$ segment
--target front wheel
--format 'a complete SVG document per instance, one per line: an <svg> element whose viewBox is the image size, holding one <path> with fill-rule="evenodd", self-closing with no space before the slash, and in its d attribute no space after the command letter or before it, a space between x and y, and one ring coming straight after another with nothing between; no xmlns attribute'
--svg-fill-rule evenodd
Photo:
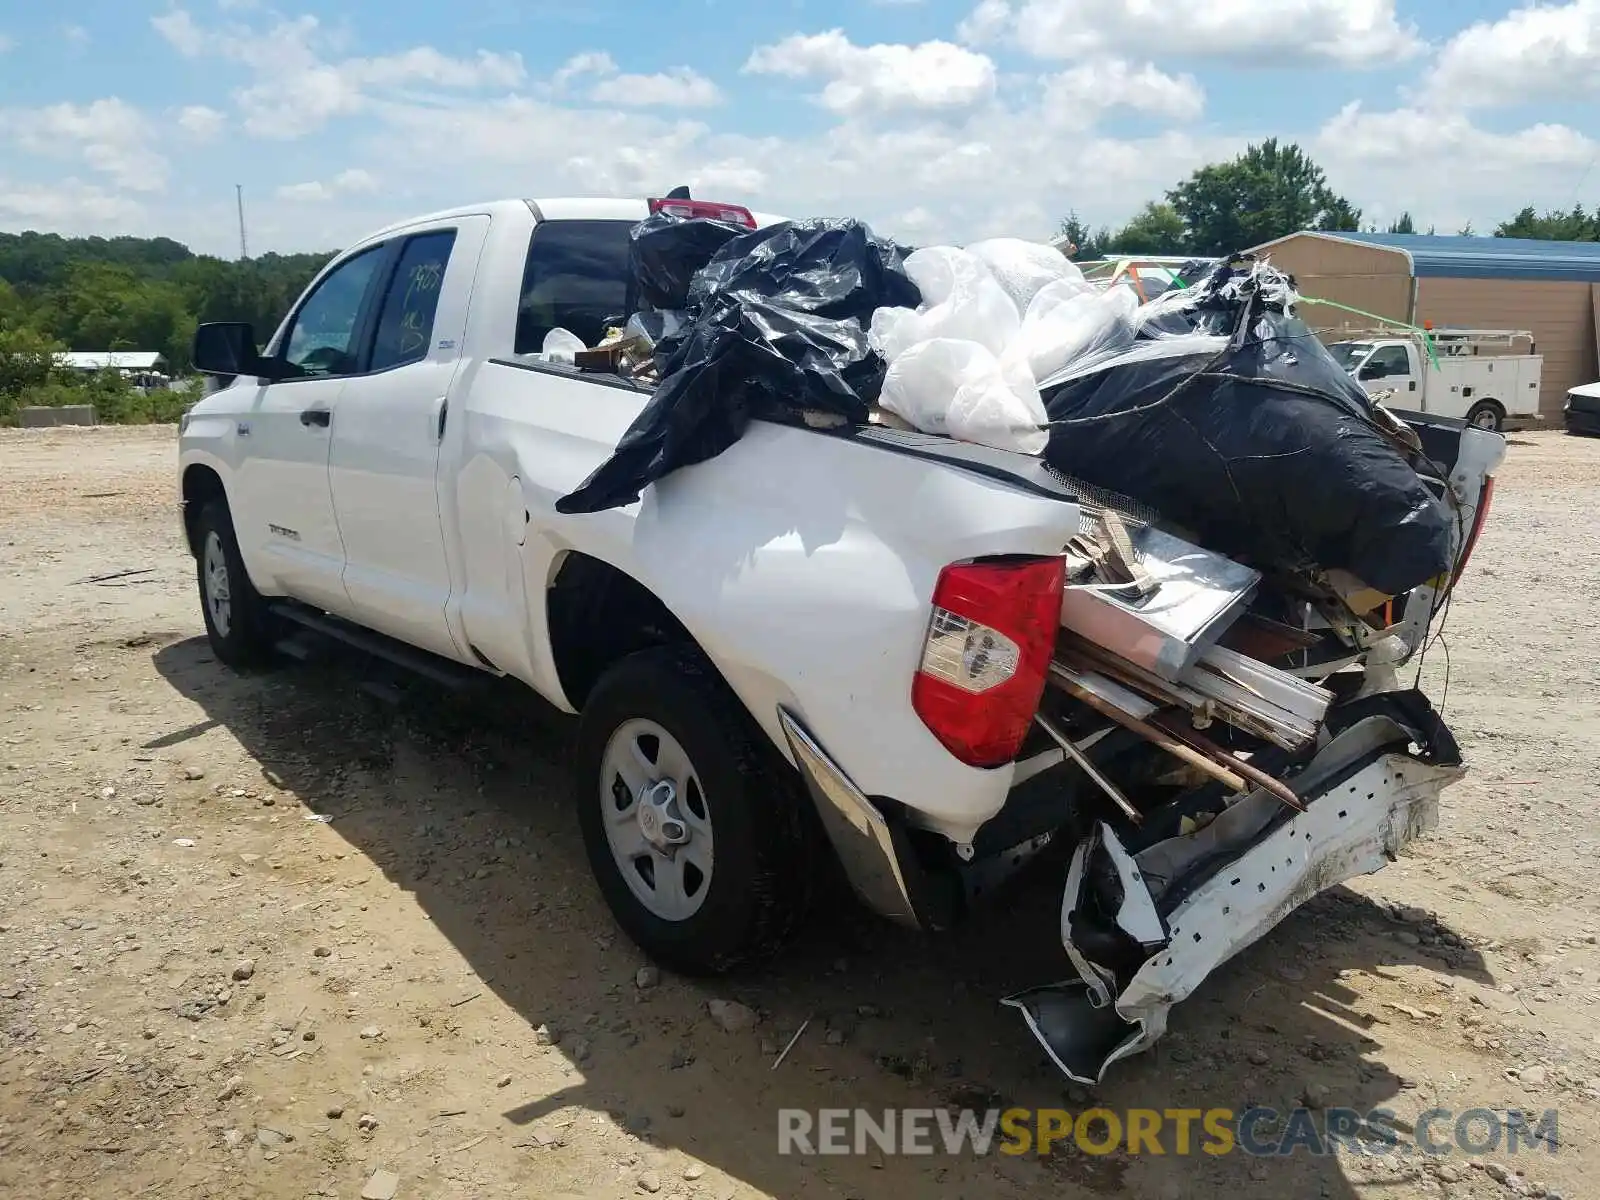
<svg viewBox="0 0 1600 1200"><path fill-rule="evenodd" d="M227 504L214 500L201 509L194 526L199 591L208 639L218 660L232 667L248 667L262 664L270 658L274 641L271 616L264 600L251 583L242 561Z"/></svg>
<svg viewBox="0 0 1600 1200"><path fill-rule="evenodd" d="M597 683L582 713L575 766L575 791L586 852L601 892L622 929L651 957L684 974L717 974L769 958L785 944L806 913L812 888L814 836L798 781L705 658L693 649L667 647L639 652L619 662Z"/></svg>
<svg viewBox="0 0 1600 1200"><path fill-rule="evenodd" d="M1466 418L1469 424L1477 428L1492 432L1502 432L1505 413L1495 401L1485 401L1477 404L1469 412Z"/></svg>

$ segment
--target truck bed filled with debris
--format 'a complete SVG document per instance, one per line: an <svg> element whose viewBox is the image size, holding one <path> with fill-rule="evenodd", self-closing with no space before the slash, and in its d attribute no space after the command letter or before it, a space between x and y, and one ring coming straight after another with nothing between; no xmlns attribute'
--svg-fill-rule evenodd
<svg viewBox="0 0 1600 1200"><path fill-rule="evenodd" d="M1068 857L1060 930L1073 978L1010 998L1062 1070L1085 1081L1161 1036L1169 1011L1211 971L1321 889L1381 866L1436 819L1439 791L1463 772L1455 743L1427 698L1400 678L1427 650L1486 515L1504 440L1461 423L1391 412L1364 394L1298 317L1294 280L1248 256L1213 264L1147 303L1129 286L1096 287L1053 248L1010 239L907 251L852 220L795 222L766 227L659 212L633 231L638 308L600 348L552 334L546 353L637 379L654 393L612 457L557 507L571 513L631 504L650 483L726 450L754 419L804 424L825 435L951 439L994 451L966 464L1019 477L1042 470L1078 502L1079 533L1061 548L1062 597L1045 688L993 841L1004 847L1060 845ZM1028 651L979 632L949 613L949 653L972 659ZM914 844L897 868L908 877L963 870Z"/></svg>

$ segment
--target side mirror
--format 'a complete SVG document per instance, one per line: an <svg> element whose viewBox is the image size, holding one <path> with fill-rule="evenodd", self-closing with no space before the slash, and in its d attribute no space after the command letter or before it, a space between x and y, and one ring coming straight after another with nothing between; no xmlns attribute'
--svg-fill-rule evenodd
<svg viewBox="0 0 1600 1200"><path fill-rule="evenodd" d="M1377 379L1385 377L1387 373L1383 365L1378 364L1361 367L1358 377L1362 381Z"/></svg>
<svg viewBox="0 0 1600 1200"><path fill-rule="evenodd" d="M202 324L197 328L193 342L192 363L197 371L212 376L271 375L268 362L261 358L257 350L252 326L246 322L215 322Z"/></svg>

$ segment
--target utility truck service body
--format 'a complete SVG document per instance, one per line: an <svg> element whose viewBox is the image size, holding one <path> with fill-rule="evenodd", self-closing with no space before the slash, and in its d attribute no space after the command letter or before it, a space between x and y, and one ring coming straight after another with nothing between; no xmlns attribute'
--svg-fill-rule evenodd
<svg viewBox="0 0 1600 1200"><path fill-rule="evenodd" d="M546 334L564 327L592 346L633 304L628 232L658 204L629 200L514 200L458 209L390 227L345 251L324 269L261 351L247 326L206 325L196 337L196 364L225 382L185 416L179 449L184 532L195 555L207 633L224 663L259 664L293 630L313 629L438 673L509 675L580 719L574 758L575 802L593 872L620 925L654 957L685 972L721 971L772 953L799 921L826 852L872 909L908 925L939 929L1052 842L1073 854L1061 935L1088 987L1077 997L1017 998L1034 1030L1067 1072L1086 1079L1159 1037L1168 1010L1220 964L1321 888L1380 866L1434 821L1440 789L1461 773L1450 737L1418 693L1400 693L1392 664L1420 650L1449 580L1391 600L1388 626L1308 619L1297 646L1332 638L1331 657L1300 653L1305 679L1353 666L1361 692L1279 769L1297 776L1298 812L1248 784L1227 817L1143 847L1133 823L1103 805L1099 782L1134 797L1151 747L1051 687L1063 611L1064 549L1089 523L1094 508L1036 458L878 426L823 431L762 421L718 457L668 475L627 508L564 516L554 506L606 459L651 394L623 376L586 373L539 354ZM1456 549L1465 564L1504 445L1496 436L1419 416L1413 422L1439 466L1438 493L1462 515ZM1122 866L1121 924L1145 955L1117 979L1080 927L1088 882L1107 852ZM1128 870L1142 849L1166 862L1160 884ZM1058 1000L1077 1015L1058 1028Z"/></svg>
<svg viewBox="0 0 1600 1200"><path fill-rule="evenodd" d="M1464 420L1484 430L1500 431L1507 421L1539 420L1543 357L1533 352L1532 334L1524 331L1446 330L1379 334L1359 340L1340 341L1329 348L1371 395L1393 390L1396 406L1444 417ZM1519 343L1525 343L1528 353L1515 353Z"/></svg>

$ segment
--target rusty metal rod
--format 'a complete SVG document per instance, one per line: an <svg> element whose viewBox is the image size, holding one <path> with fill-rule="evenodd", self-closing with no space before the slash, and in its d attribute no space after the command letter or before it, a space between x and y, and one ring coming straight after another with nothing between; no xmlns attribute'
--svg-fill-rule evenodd
<svg viewBox="0 0 1600 1200"><path fill-rule="evenodd" d="M1245 793L1252 790L1243 777L1222 763L1178 739L1168 730L1154 726L1136 718L1096 695L1062 673L1052 672L1049 678L1052 683L1102 715L1122 725L1171 755L1213 777L1235 792Z"/></svg>
<svg viewBox="0 0 1600 1200"><path fill-rule="evenodd" d="M1200 752L1217 758L1239 774L1269 792L1294 811L1305 813L1306 806L1287 784L1266 772L1241 759L1196 730L1177 727L1161 713L1151 718L1160 728L1191 745Z"/></svg>
<svg viewBox="0 0 1600 1200"><path fill-rule="evenodd" d="M1143 816L1126 797L1098 768L1069 737L1041 713L1035 715L1035 723L1056 742L1065 754L1083 770L1085 774L1105 792L1134 824L1142 824Z"/></svg>

